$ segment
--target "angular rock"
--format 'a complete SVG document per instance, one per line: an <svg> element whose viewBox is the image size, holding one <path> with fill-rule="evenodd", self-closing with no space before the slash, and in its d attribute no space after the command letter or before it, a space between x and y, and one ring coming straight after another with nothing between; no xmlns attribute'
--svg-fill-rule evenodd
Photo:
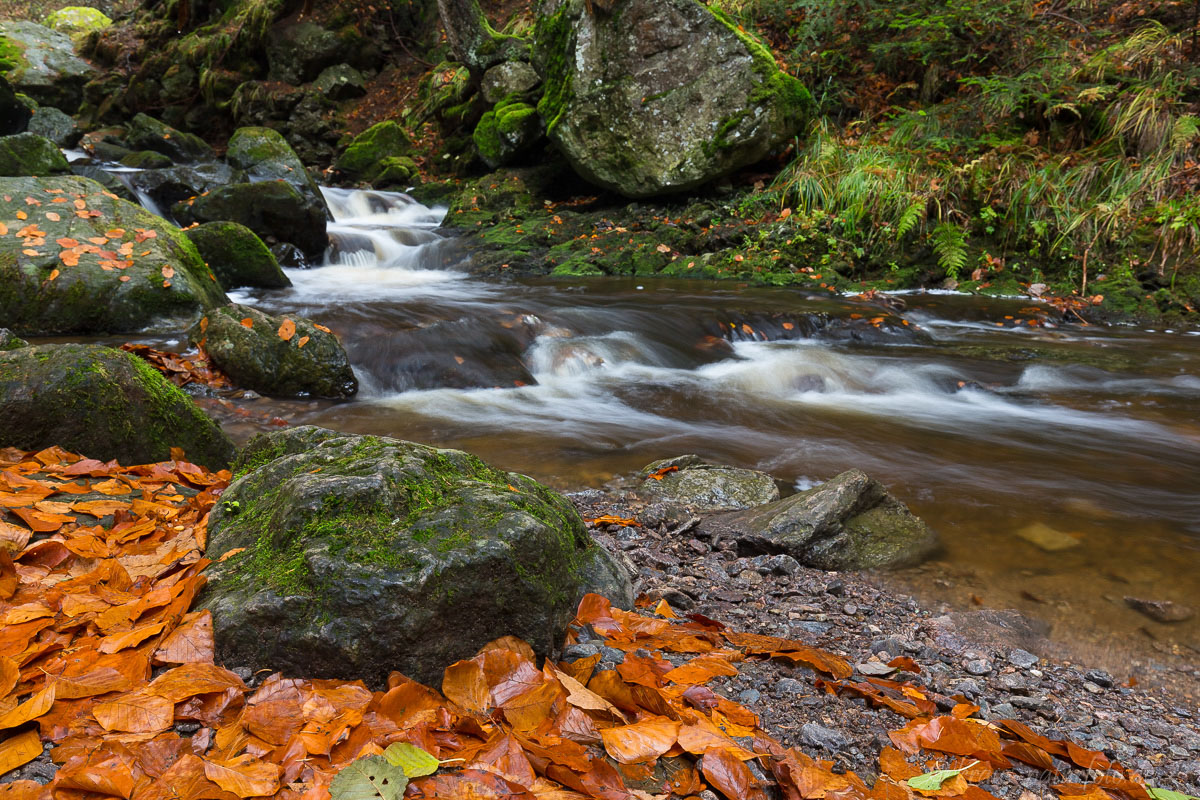
<svg viewBox="0 0 1200 800"><path fill-rule="evenodd" d="M134 117L125 134L124 141L131 150L148 150L161 153L178 162L202 162L215 160L216 156L212 148L196 135L179 131L145 114L139 113Z"/></svg>
<svg viewBox="0 0 1200 800"><path fill-rule="evenodd" d="M46 176L70 172L70 168L60 149L50 140L31 132L26 132L15 135L0 137L0 176Z"/></svg>
<svg viewBox="0 0 1200 800"><path fill-rule="evenodd" d="M406 156L412 151L412 142L408 135L396 122L388 120L374 125L355 138L334 164L335 169L355 178L369 180L379 172L381 162L388 158Z"/></svg>
<svg viewBox="0 0 1200 800"><path fill-rule="evenodd" d="M98 460L116 459L126 466L170 459L170 447L183 447L190 461L215 469L227 467L236 450L221 429L183 393L145 362L129 353L98 345L66 344L23 347L0 352L0 438L7 445L35 451L55 444Z"/></svg>
<svg viewBox="0 0 1200 800"><path fill-rule="evenodd" d="M708 463L696 455L690 454L651 463L640 470L643 479L640 490L660 499L683 504L697 511L725 511L751 508L778 501L780 497L779 489L770 475L758 471ZM661 477L650 477L657 474Z"/></svg>
<svg viewBox="0 0 1200 800"><path fill-rule="evenodd" d="M255 438L242 453L234 473L242 475L224 493L209 522L209 553L218 555L243 546L246 550L209 568L201 605L212 610L219 661L319 677L363 678L378 688L393 669L435 686L447 664L472 656L481 645L502 635L515 635L529 642L540 656L556 650L582 584L580 570L594 545L569 501L528 478L494 469L469 454L385 438L347 435L312 427L299 427Z"/></svg>
<svg viewBox="0 0 1200 800"><path fill-rule="evenodd" d="M545 91L538 107L550 137L579 174L587 180L630 197L645 197L686 191L762 159L798 131L813 101L800 82L780 71L768 49L719 12L693 0L620 0L609 13L589 13L586 0L556 0L542 5L535 36L535 58L545 81Z"/></svg>
<svg viewBox="0 0 1200 800"><path fill-rule="evenodd" d="M240 287L285 288L293 285L280 267L275 257L258 236L245 226L232 222L212 222L184 231L226 291Z"/></svg>
<svg viewBox="0 0 1200 800"><path fill-rule="evenodd" d="M182 225L220 221L234 221L246 226L270 244L280 241L296 245L310 260L317 260L322 256L328 244L325 214L291 184L281 179L254 183L238 183L213 189L208 194L174 204L172 214Z"/></svg>
<svg viewBox="0 0 1200 800"><path fill-rule="evenodd" d="M522 61L508 61L490 68L483 76L480 90L485 101L492 104L498 103L515 95L522 96L531 92L540 85L541 79L531 65Z"/></svg>
<svg viewBox="0 0 1200 800"><path fill-rule="evenodd" d="M60 148L73 147L78 143L81 133L74 119L59 109L49 106L44 106L36 109L28 123L27 131L47 138Z"/></svg>
<svg viewBox="0 0 1200 800"><path fill-rule="evenodd" d="M262 127L244 127L238 129L229 140L226 160L234 168L245 172L251 182L282 180L296 188L305 198L313 210L328 215L327 207L318 186L308 173L298 156L280 133L270 128Z"/></svg>
<svg viewBox="0 0 1200 800"><path fill-rule="evenodd" d="M313 87L326 97L334 101L340 101L364 96L367 92L365 78L359 71L346 64L337 64L323 70L313 83Z"/></svg>
<svg viewBox="0 0 1200 800"><path fill-rule="evenodd" d="M333 334L300 317L274 317L251 307L232 304L211 312L188 331L193 343L202 343L210 359L238 385L267 395L279 397L312 397L343 399L351 397L357 392L358 384L344 349ZM290 319L294 326L294 334L285 339L280 334L286 319ZM243 325L243 320L250 320L250 326Z"/></svg>
<svg viewBox="0 0 1200 800"><path fill-rule="evenodd" d="M117 198L94 181L74 176L47 178L0 178L0 220L10 233L0 238L0 321L21 334L73 334L143 330L155 326L174 326L194 320L204 310L228 302L190 242L175 226L135 205ZM31 207L25 203L25 197L46 198L60 196L72 202ZM25 221L17 218L17 211L30 214ZM74 240L77 244L64 246L59 240ZM88 239L105 239L103 247ZM84 207L78 210L72 201L81 201ZM109 237L109 233L119 229L122 233Z"/></svg>
<svg viewBox="0 0 1200 800"><path fill-rule="evenodd" d="M748 510L715 516L701 524L704 530L729 532L738 539L739 549L756 552L781 552L792 556L805 565L826 570L854 570L898 566L913 563L931 554L937 547L937 536L878 482L858 470L849 470L819 486L780 501Z"/></svg>
<svg viewBox="0 0 1200 800"><path fill-rule="evenodd" d="M28 342L18 337L6 328L0 328L0 351L6 351L29 346Z"/></svg>
<svg viewBox="0 0 1200 800"><path fill-rule="evenodd" d="M313 80L326 68L343 61L343 46L336 34L312 22L305 21L295 24L273 27L266 49L269 68L269 79L295 85Z"/></svg>
<svg viewBox="0 0 1200 800"><path fill-rule="evenodd" d="M54 106L70 114L77 112L83 96L83 86L95 76L95 71L75 54L71 40L67 35L29 21L0 22L0 40L6 39L11 48L5 55L10 57L16 64L5 76L16 90L32 98L40 105Z"/></svg>
<svg viewBox="0 0 1200 800"><path fill-rule="evenodd" d="M481 157L489 168L495 169L501 166L515 163L531 151L543 138L542 123L535 108L525 103L517 101L502 101L483 115L473 133L473 139Z"/></svg>
<svg viewBox="0 0 1200 800"><path fill-rule="evenodd" d="M16 93L11 85L4 77L0 75L0 136L7 136L24 132L32 116L32 110L18 98Z"/></svg>
<svg viewBox="0 0 1200 800"><path fill-rule="evenodd" d="M129 183L142 198L144 202L148 200L158 214L169 217L175 204L211 192L220 187L245 181L245 174L223 163L211 163L192 166L180 166L163 169L146 168L141 172L128 175Z"/></svg>

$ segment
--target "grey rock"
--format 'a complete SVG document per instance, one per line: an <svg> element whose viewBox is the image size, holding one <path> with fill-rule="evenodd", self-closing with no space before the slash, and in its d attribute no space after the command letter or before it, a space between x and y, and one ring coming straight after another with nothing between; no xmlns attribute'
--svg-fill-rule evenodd
<svg viewBox="0 0 1200 800"><path fill-rule="evenodd" d="M1025 650L1018 648L1014 648L1008 655L1007 660L1013 665L1023 669L1028 669L1035 666L1039 660L1037 656Z"/></svg>
<svg viewBox="0 0 1200 800"><path fill-rule="evenodd" d="M32 116L29 120L27 130L32 133L42 136L61 148L74 147L79 141L81 133L74 119L59 109L51 106L41 106L34 111Z"/></svg>
<svg viewBox="0 0 1200 800"><path fill-rule="evenodd" d="M992 705L990 709L990 714L992 718L1012 718L1015 714L1015 708L1011 703L1006 702Z"/></svg>
<svg viewBox="0 0 1200 800"><path fill-rule="evenodd" d="M641 491L656 499L682 504L698 511L714 511L752 508L779 500L779 491L770 475L758 471L712 464L695 455L690 454L654 462L639 470L642 476ZM665 473L659 480L648 476L670 467L677 467L677 470Z"/></svg>
<svg viewBox="0 0 1200 800"><path fill-rule="evenodd" d="M212 610L219 660L317 677L364 678L378 688L393 669L435 686L447 664L473 655L482 644L504 635L520 636L541 656L554 655L580 587L579 566L592 543L579 516L564 498L526 477L494 469L469 454L385 438L347 435L312 427L299 427L252 439L233 468L240 477L224 492L209 521L209 552L222 553L241 546L248 549L210 568L200 605Z"/></svg>
<svg viewBox="0 0 1200 800"><path fill-rule="evenodd" d="M70 172L70 167L58 146L44 137L29 131L15 135L0 137L0 176L16 177L23 176L47 176Z"/></svg>
<svg viewBox="0 0 1200 800"><path fill-rule="evenodd" d="M494 104L513 96L524 96L530 93L541 84L541 80L536 71L528 63L520 61L508 61L490 68L484 73L481 84L481 93L486 102Z"/></svg>
<svg viewBox="0 0 1200 800"><path fill-rule="evenodd" d="M739 701L744 704L750 704L758 702L761 697L761 692L753 688L742 690L738 695Z"/></svg>
<svg viewBox="0 0 1200 800"><path fill-rule="evenodd" d="M1093 683L1101 687L1107 688L1111 688L1115 682L1112 676L1102 670L1094 669L1086 672L1085 677Z"/></svg>
<svg viewBox="0 0 1200 800"><path fill-rule="evenodd" d="M23 347L28 347L29 343L15 335L8 328L0 328L0 351L14 350Z"/></svg>
<svg viewBox="0 0 1200 800"><path fill-rule="evenodd" d="M767 553L784 552L808 566L829 570L854 570L910 564L928 555L937 547L936 535L878 482L858 470L850 470L815 488L788 498L744 511L715 515L702 523L700 530L710 535L727 532L736 537L740 548Z"/></svg>
<svg viewBox="0 0 1200 800"><path fill-rule="evenodd" d="M966 671L971 675L982 676L990 674L992 670L992 666L989 661L982 659L968 661L965 667Z"/></svg>
<svg viewBox="0 0 1200 800"><path fill-rule="evenodd" d="M336 34L309 20L289 25L282 25L273 27L265 50L269 66L269 79L295 85L313 80L326 68L345 60L344 47Z"/></svg>
<svg viewBox="0 0 1200 800"><path fill-rule="evenodd" d="M599 542L595 542L595 546L589 550L579 569L581 587L575 601L575 607L586 593L594 593L605 597L617 608L632 609L636 598L633 577L636 573L636 569L624 553L611 551Z"/></svg>
<svg viewBox="0 0 1200 800"><path fill-rule="evenodd" d="M848 740L844 734L837 730L814 723L805 723L801 728L800 738L803 743L813 747L817 747L832 752L838 752L847 746Z"/></svg>
<svg viewBox="0 0 1200 800"><path fill-rule="evenodd" d="M1128 596L1124 598L1127 605L1131 608L1160 623L1171 623L1187 621L1195 616L1195 610L1189 606L1168 600L1158 600L1139 598Z"/></svg>
<svg viewBox="0 0 1200 800"><path fill-rule="evenodd" d="M313 87L331 100L340 101L364 96L367 92L365 79L361 72L346 64L337 64L324 69L313 82Z"/></svg>
<svg viewBox="0 0 1200 800"><path fill-rule="evenodd" d="M177 162L192 162L211 161L215 159L215 153L211 147L196 135L182 132L145 114L139 113L134 117L126 131L124 141L132 151L147 150L162 153Z"/></svg>
<svg viewBox="0 0 1200 800"><path fill-rule="evenodd" d="M40 105L56 107L71 115L77 111L83 96L83 87L95 74L94 70L75 54L73 45L69 36L41 25L27 21L0 21L0 37L6 37L21 51L16 64L5 76L15 90L32 98Z"/></svg>
<svg viewBox="0 0 1200 800"><path fill-rule="evenodd" d="M167 168L145 169L140 172L128 174L128 179L132 187L153 211L168 218L174 205L208 193L220 187L245 181L245 174L222 163L212 163Z"/></svg>
<svg viewBox="0 0 1200 800"><path fill-rule="evenodd" d="M601 651L600 646L589 643L577 643L569 646L563 649L562 658L564 661L571 662L600 654Z"/></svg>
<svg viewBox="0 0 1200 800"><path fill-rule="evenodd" d="M320 259L328 244L325 214L290 183L282 180L254 183L238 183L220 187L194 199L176 203L172 208L172 214L182 225L226 220L237 222L251 229L270 245L277 241L287 242L295 245L311 260Z"/></svg>
<svg viewBox="0 0 1200 800"><path fill-rule="evenodd" d="M805 693L807 690L804 684L797 680L792 678L784 678L777 682L775 686L777 694L785 695Z"/></svg>

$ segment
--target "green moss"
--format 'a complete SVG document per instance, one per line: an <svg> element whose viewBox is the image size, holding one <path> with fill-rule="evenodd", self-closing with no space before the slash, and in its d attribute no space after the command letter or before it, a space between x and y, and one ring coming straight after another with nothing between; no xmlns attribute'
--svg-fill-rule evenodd
<svg viewBox="0 0 1200 800"><path fill-rule="evenodd" d="M542 72L545 77L543 96L538 103L537 110L543 120L548 134L552 134L560 122L572 95L573 71L567 57L572 47L573 27L568 12L573 4L566 1L557 13L539 18L535 35L538 50L537 56L542 63Z"/></svg>
<svg viewBox="0 0 1200 800"><path fill-rule="evenodd" d="M406 132L394 121L388 120L374 125L355 138L334 164L335 168L341 171L361 178L368 179L378 172L380 162L387 158L407 156L412 150L412 142Z"/></svg>
<svg viewBox="0 0 1200 800"><path fill-rule="evenodd" d="M4 74L16 69L25 63L24 50L15 42L11 40L6 36L0 35L0 74Z"/></svg>

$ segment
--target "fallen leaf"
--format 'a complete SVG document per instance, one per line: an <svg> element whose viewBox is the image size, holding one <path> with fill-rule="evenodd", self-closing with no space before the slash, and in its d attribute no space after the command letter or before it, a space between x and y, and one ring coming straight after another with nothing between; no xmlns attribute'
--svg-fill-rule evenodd
<svg viewBox="0 0 1200 800"><path fill-rule="evenodd" d="M296 324L289 318L285 318L277 331L279 338L285 341L290 341L295 334L296 330Z"/></svg>

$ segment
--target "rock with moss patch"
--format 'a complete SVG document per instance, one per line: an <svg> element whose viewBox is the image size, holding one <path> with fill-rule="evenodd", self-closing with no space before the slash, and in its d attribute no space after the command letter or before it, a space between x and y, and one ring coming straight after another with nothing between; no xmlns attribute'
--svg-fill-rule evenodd
<svg viewBox="0 0 1200 800"><path fill-rule="evenodd" d="M473 139L481 157L490 168L513 164L532 151L543 137L541 120L535 108L525 103L517 101L503 101L482 116L473 133Z"/></svg>
<svg viewBox="0 0 1200 800"><path fill-rule="evenodd" d="M338 64L324 69L312 84L314 88L333 101L340 101L364 96L367 92L365 79L361 72L346 64Z"/></svg>
<svg viewBox="0 0 1200 800"><path fill-rule="evenodd" d="M345 47L336 34L311 21L305 21L293 24L276 26L271 29L266 49L270 80L296 85L313 80L326 68L345 60Z"/></svg>
<svg viewBox="0 0 1200 800"><path fill-rule="evenodd" d="M541 79L531 65L523 61L508 61L490 68L483 76L480 89L483 98L486 102L494 104L513 97L525 97L534 91L541 83Z"/></svg>
<svg viewBox="0 0 1200 800"><path fill-rule="evenodd" d="M469 71L465 66L452 62L440 62L422 80L419 86L416 107L406 119L406 124L414 129L430 118L435 118L443 123L444 130L452 129L467 116L475 90Z"/></svg>
<svg viewBox="0 0 1200 800"><path fill-rule="evenodd" d="M352 397L357 391L358 385L345 350L333 334L309 320L299 317L272 316L251 307L233 304L211 312L188 332L194 343L203 342L210 359L238 385L275 397L313 397L340 399ZM293 333L284 338L287 320L295 327Z"/></svg>
<svg viewBox="0 0 1200 800"><path fill-rule="evenodd" d="M545 4L539 17L534 52L546 83L539 107L549 135L582 178L630 197L645 197L686 191L760 160L794 135L804 121L812 99L800 83L779 70L769 50L722 14L694 0L624 0L612 14L589 14L584 0L559 0Z"/></svg>
<svg viewBox="0 0 1200 800"><path fill-rule="evenodd" d="M0 352L0 442L30 451L56 445L98 460L116 460L126 465L168 460L172 446L183 448L189 460L216 469L227 467L236 449L220 428L183 393L145 362L131 354L98 345L64 344L21 347Z"/></svg>
<svg viewBox="0 0 1200 800"><path fill-rule="evenodd" d="M245 172L251 182L282 180L292 185L304 196L314 213L328 214L325 202L318 186L309 174L293 149L279 132L267 127L241 127L229 139L226 160L234 168Z"/></svg>
<svg viewBox="0 0 1200 800"><path fill-rule="evenodd" d="M917 562L933 553L939 544L936 535L900 501L886 491L882 485L859 470L849 470L817 487L777 502L752 509L713 516L702 523L701 530L711 535L731 535L738 541L739 551L788 554L807 566L828 570L854 570L901 566Z"/></svg>
<svg viewBox="0 0 1200 800"><path fill-rule="evenodd" d="M371 180L371 186L381 189L396 188L406 188L412 186L419 176L419 170L414 160L410 158L401 156L384 158L377 164L378 168Z"/></svg>
<svg viewBox="0 0 1200 800"><path fill-rule="evenodd" d="M144 150L131 153L122 157L118 162L123 166L134 169L149 170L163 170L173 168L174 162L167 156L151 150Z"/></svg>
<svg viewBox="0 0 1200 800"><path fill-rule="evenodd" d="M10 136L0 137L0 176L46 176L69 172L70 168L59 147L46 138L30 132L26 132Z"/></svg>
<svg viewBox="0 0 1200 800"><path fill-rule="evenodd" d="M215 153L210 146L194 134L182 132L145 114L139 113L133 118L124 136L125 143L132 151L147 150L162 153L177 162L203 162L215 159Z"/></svg>
<svg viewBox="0 0 1200 800"><path fill-rule="evenodd" d="M334 163L335 169L352 177L363 180L371 180L380 170L381 164L385 159L406 156L412 151L412 141L400 125L393 121L389 120L374 125L356 137L342 154Z"/></svg>
<svg viewBox="0 0 1200 800"><path fill-rule="evenodd" d="M241 287L284 288L292 285L280 267L275 257L258 236L253 231L238 223L222 221L209 223L184 231L225 290Z"/></svg>
<svg viewBox="0 0 1200 800"><path fill-rule="evenodd" d="M200 604L212 611L219 660L316 677L363 678L378 688L393 670L435 686L447 665L474 654L484 643L506 634L521 637L543 656L554 654L583 585L581 570L594 546L574 508L564 498L527 477L494 469L470 454L392 439L342 434L309 426L257 437L242 452L234 472L243 474L224 493L209 522L209 553L246 549L210 569Z"/></svg>
<svg viewBox="0 0 1200 800"><path fill-rule="evenodd" d="M697 511L721 511L752 508L779 500L780 492L772 476L759 471L710 463L695 455L690 454L651 463L641 470L642 482L640 490L658 499L684 504Z"/></svg>
<svg viewBox="0 0 1200 800"><path fill-rule="evenodd" d="M0 328L0 351L6 351L29 346L28 342L15 335L8 328Z"/></svg>
<svg viewBox="0 0 1200 800"><path fill-rule="evenodd" d="M46 16L44 23L47 27L70 36L104 30L113 24L112 19L98 9L87 7L63 7Z"/></svg>
<svg viewBox="0 0 1200 800"><path fill-rule="evenodd" d="M27 128L28 132L42 136L61 148L74 147L79 141L81 133L74 119L59 109L49 106L41 106L34 110Z"/></svg>
<svg viewBox="0 0 1200 800"><path fill-rule="evenodd" d="M71 40L67 35L29 21L0 21L0 64L6 64L6 78L18 92L28 95L41 105L53 106L72 114L77 111L83 96L83 86L95 76L95 71L75 54Z"/></svg>
<svg viewBox="0 0 1200 800"><path fill-rule="evenodd" d="M11 84L0 74L0 136L7 136L24 132L27 128L33 112L17 95Z"/></svg>
<svg viewBox="0 0 1200 800"><path fill-rule="evenodd" d="M239 183L218 187L203 195L175 204L171 214L183 225L227 220L240 223L251 229L268 243L285 242L295 245L311 260L319 260L328 245L326 213L287 181L271 180L254 183Z"/></svg>
<svg viewBox="0 0 1200 800"><path fill-rule="evenodd" d="M119 333L155 327L170 328L193 321L205 309L228 302L191 243L175 226L133 204L115 197L96 182L81 177L67 176L48 178L0 178L0 220L10 233L0 238L0 320L20 334ZM25 197L45 198L60 196L72 202L40 206L36 217L20 220L16 213L30 213ZM102 246L91 240L105 240Z"/></svg>

